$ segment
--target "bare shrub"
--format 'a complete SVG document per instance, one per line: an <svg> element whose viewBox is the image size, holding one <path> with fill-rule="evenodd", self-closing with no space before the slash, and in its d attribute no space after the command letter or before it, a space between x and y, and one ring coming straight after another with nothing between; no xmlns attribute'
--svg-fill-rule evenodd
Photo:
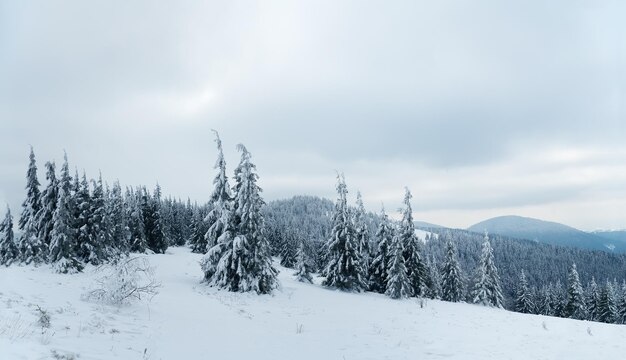
<svg viewBox="0 0 626 360"><path fill-rule="evenodd" d="M146 257L134 257L119 260L115 263L103 265L97 268L97 272L103 274L97 279L94 288L83 295L83 300L94 301L100 303L119 306L129 304L135 301L144 299L151 300L154 296L158 294L158 289L161 285L155 280L154 271Z"/></svg>

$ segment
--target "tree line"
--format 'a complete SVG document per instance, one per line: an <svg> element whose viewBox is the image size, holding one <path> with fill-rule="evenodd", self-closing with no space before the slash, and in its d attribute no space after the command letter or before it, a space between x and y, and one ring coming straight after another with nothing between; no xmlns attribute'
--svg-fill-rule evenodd
<svg viewBox="0 0 626 360"><path fill-rule="evenodd" d="M18 223L19 234L13 234L13 219L9 208L0 224L0 264L52 264L58 273L80 272L85 265L114 261L130 252L164 253L168 246L188 245L192 251L203 254L200 266L206 284L231 291L269 293L278 286L277 271L272 262L272 256L279 256L281 265L296 269L295 277L300 281L313 282L311 273L317 272L323 277L322 285L350 292L373 291L395 299L415 297L474 303L522 312L618 323L626 322L626 285L610 279L611 274L621 274L626 267L623 256L560 247L448 229L431 229L424 242L417 236L411 203L412 193L406 188L400 221L392 221L383 208L379 215L366 212L360 192L353 207L347 202L348 189L343 174L337 176L337 198L334 204L326 199L302 196L265 204L258 183L258 174L249 151L241 144L236 147L242 156L233 174L234 185L230 186L220 137L215 131L218 157L214 167L217 171L208 203L200 206L171 198L163 199L159 185L151 192L144 186L122 188L118 180L110 187L100 177L88 181L85 174L71 176L66 155L59 175L54 162L45 162L47 187L40 191L34 152L32 147L26 179L26 195ZM575 263L581 264L590 272L591 280L583 288ZM558 266L561 271L567 262L569 268L565 287L557 273L549 266ZM602 286L597 285L595 278L606 279ZM468 277L463 269L473 269Z"/></svg>
<svg viewBox="0 0 626 360"><path fill-rule="evenodd" d="M169 198L163 200L159 185L151 192L144 186L126 187L124 193L118 180L111 186L103 182L101 174L95 179L88 180L85 172L80 177L76 169L74 176L70 175L69 165L66 154L59 174L54 162L49 161L45 163L47 185L41 191L37 173L37 166L34 151L31 147L26 180L26 195L18 222L18 235L13 232L13 217L8 207L0 227L0 264L9 265L13 263L30 264L52 264L56 271L64 273L81 271L86 263L96 265L115 260L131 252L147 252L164 253L169 245L184 245L194 233L194 215L203 211L201 207Z"/></svg>

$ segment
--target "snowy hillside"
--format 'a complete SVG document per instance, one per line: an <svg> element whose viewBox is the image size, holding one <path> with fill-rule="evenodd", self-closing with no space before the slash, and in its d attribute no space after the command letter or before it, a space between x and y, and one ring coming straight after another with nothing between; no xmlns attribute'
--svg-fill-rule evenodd
<svg viewBox="0 0 626 360"><path fill-rule="evenodd" d="M224 292L209 288L199 283L202 275L198 263L200 256L184 248L170 248L165 255L147 255L162 286L154 300L119 308L82 301L81 296L91 285L95 276L92 267L77 275L53 274L49 268L20 267L0 268L0 359L46 359L50 358L105 359L368 359L567 359L620 358L626 351L626 326L613 325L521 314L474 305L427 301L422 309L417 299L392 300L382 295L345 293L296 282L291 278L292 271L281 267L279 276L282 286L273 296ZM42 330L37 323L38 306L50 313L51 328Z"/></svg>

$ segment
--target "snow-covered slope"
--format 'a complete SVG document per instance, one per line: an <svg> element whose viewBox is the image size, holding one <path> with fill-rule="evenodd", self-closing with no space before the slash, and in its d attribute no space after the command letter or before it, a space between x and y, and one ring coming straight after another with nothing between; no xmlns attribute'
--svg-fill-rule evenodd
<svg viewBox="0 0 626 360"><path fill-rule="evenodd" d="M316 285L298 283L291 279L291 270L280 268L282 288L272 296L230 293L208 288L200 283L199 256L184 248L172 248L164 255L148 255L162 286L160 293L150 302L120 308L98 305L80 300L80 296L90 285L94 276L90 271L75 275L52 274L47 268L13 267L0 269L0 359L44 359L74 354L80 359L392 359L566 359L622 358L626 351L626 326L611 325L514 313L472 305L430 301L422 305L415 299L396 301L375 293L353 294L329 290ZM35 324L37 305L51 313L51 328L43 333Z"/></svg>

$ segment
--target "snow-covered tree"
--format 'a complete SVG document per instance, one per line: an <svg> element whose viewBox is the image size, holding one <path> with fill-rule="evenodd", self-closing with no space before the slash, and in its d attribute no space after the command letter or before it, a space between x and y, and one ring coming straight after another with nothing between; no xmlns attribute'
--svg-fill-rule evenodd
<svg viewBox="0 0 626 360"><path fill-rule="evenodd" d="M431 257L427 257L426 266L428 273L426 287L426 296L431 299L441 299L442 294L442 290L441 283L442 285L442 280L439 267L434 256L429 256Z"/></svg>
<svg viewBox="0 0 626 360"><path fill-rule="evenodd" d="M599 316L599 309L600 295L597 284L594 277L593 277L587 288L585 301L586 305L587 313L587 317L589 320L596 321Z"/></svg>
<svg viewBox="0 0 626 360"><path fill-rule="evenodd" d="M307 255L306 254L303 241L301 242L299 247L298 247L296 268L297 270L295 276L298 281L303 282L312 283L311 271Z"/></svg>
<svg viewBox="0 0 626 360"><path fill-rule="evenodd" d="M71 273L83 270L83 265L76 258L74 252L76 248L76 231L73 226L72 201L72 197L70 193L71 185L71 180L67 163L67 157L65 157L65 162L63 166L61 179L58 185L58 195L57 204L52 218L53 226L50 236L50 251L49 258L50 262L54 264L56 271L60 273Z"/></svg>
<svg viewBox="0 0 626 360"><path fill-rule="evenodd" d="M553 310L551 307L551 302L549 286L547 285L543 285L539 292L535 302L536 308L536 312L541 315L554 316Z"/></svg>
<svg viewBox="0 0 626 360"><path fill-rule="evenodd" d="M147 247L155 253L165 253L169 243L165 237L161 215L161 190L159 185L157 184L152 197L148 197L144 190L144 212L143 210L145 233L146 231Z"/></svg>
<svg viewBox="0 0 626 360"><path fill-rule="evenodd" d="M107 225L109 225L106 218L107 214L105 193L101 174L97 181L92 179L92 185L93 191L90 204L89 233L92 249L87 260L90 264L98 265L110 258L110 230Z"/></svg>
<svg viewBox="0 0 626 360"><path fill-rule="evenodd" d="M381 220L376 235L378 243L376 254L370 266L369 275L369 287L370 291L381 293L385 292L387 288L387 274L391 257L391 250L390 248L393 241L394 233L394 229L390 221L388 216L383 208L380 216Z"/></svg>
<svg viewBox="0 0 626 360"><path fill-rule="evenodd" d="M493 250L490 244L488 235L485 234L480 261L478 266L475 285L472 294L472 302L478 304L502 308L503 306L503 297L500 285L500 281L497 269L494 262Z"/></svg>
<svg viewBox="0 0 626 360"><path fill-rule="evenodd" d="M515 311L529 314L534 312L535 306L533 303L532 295L523 269L522 268L520 275L517 290L517 295L515 305Z"/></svg>
<svg viewBox="0 0 626 360"><path fill-rule="evenodd" d="M441 271L442 285L442 300L454 302L459 302L463 300L464 296L464 284L463 277L456 255L456 250L450 238L446 237L446 252L443 266Z"/></svg>
<svg viewBox="0 0 626 360"><path fill-rule="evenodd" d="M219 238L225 231L228 224L232 198L226 174L226 164L223 153L222 143L217 131L213 130L218 152L218 157L214 166L218 172L213 181L214 188L209 201L210 210L204 221L207 223L208 228L202 242L194 246L203 253L217 244Z"/></svg>
<svg viewBox="0 0 626 360"><path fill-rule="evenodd" d="M130 244L131 234L129 224L129 218L127 217L126 208L124 203L124 199L122 195L122 189L118 180L112 186L107 205L107 213L112 244L118 254L127 254L130 250Z"/></svg>
<svg viewBox="0 0 626 360"><path fill-rule="evenodd" d="M37 178L37 169L34 152L31 146L29 159L30 159L27 175L27 183L26 188L27 192L27 196L22 205L22 212L18 223L18 227L21 232L18 248L20 255L20 260L27 264L33 262L37 264L44 261L46 255L43 242L39 239L38 234L37 214L41 208L41 196L39 188L40 184Z"/></svg>
<svg viewBox="0 0 626 360"><path fill-rule="evenodd" d="M405 188L405 192L403 216L399 226L397 235L403 243L405 264L410 283L412 287L412 292L414 296L424 296L427 288L428 269L421 253L419 240L415 233L415 227L410 200L412 195L408 188Z"/></svg>
<svg viewBox="0 0 626 360"><path fill-rule="evenodd" d="M413 296L413 287L410 282L408 271L405 265L404 251L403 244L403 240L399 233L392 240L390 252L390 256L387 273L387 286L385 292L386 295L394 299L399 299Z"/></svg>
<svg viewBox="0 0 626 360"><path fill-rule="evenodd" d="M338 197L336 202L332 220L333 226L330 238L327 243L327 252L328 262L324 270L325 279L323 285L346 291L355 291L360 292L367 288L358 240L347 203L347 194L348 192L344 177L338 174L337 179L337 188Z"/></svg>
<svg viewBox="0 0 626 360"><path fill-rule="evenodd" d="M147 243L144 224L145 222L141 206L142 195L143 191L139 188L134 192L131 188L127 188L125 199L126 203L125 209L130 232L129 249L132 252L144 253L147 248Z"/></svg>
<svg viewBox="0 0 626 360"><path fill-rule="evenodd" d="M75 191L74 196L74 202L76 207L75 224L75 228L77 231L77 248L76 253L80 261L87 263L92 259L96 258L96 245L95 240L92 236L91 213L92 210L90 188L84 171L79 186L80 187L76 188L77 183L74 184Z"/></svg>
<svg viewBox="0 0 626 360"><path fill-rule="evenodd" d="M600 292L600 298L598 312L598 320L602 322L608 323L612 323L616 322L617 316L617 310L614 290L613 285L610 281L607 280L605 285Z"/></svg>
<svg viewBox="0 0 626 360"><path fill-rule="evenodd" d="M621 290L618 295L617 298L617 322L621 324L626 324L626 281L623 281L621 286Z"/></svg>
<svg viewBox="0 0 626 360"><path fill-rule="evenodd" d="M191 220L191 230L190 237L188 242L192 252L197 253L204 254L206 251L206 241L205 236L208 230L208 224L205 220L207 213L206 205L202 207L197 207L193 210L193 214Z"/></svg>
<svg viewBox="0 0 626 360"><path fill-rule="evenodd" d="M571 267L568 276L568 283L567 296L564 310L563 311L563 316L565 317L577 319L586 319L587 316L584 295L582 287L576 267L575 262Z"/></svg>
<svg viewBox="0 0 626 360"><path fill-rule="evenodd" d="M46 168L46 178L48 182L47 186L41 194L41 207L37 214L38 239L43 243L42 251L46 252L51 242L50 235L53 226L53 222L52 218L56 208L58 195L58 181L56 177L55 166L55 162L46 162L45 166Z"/></svg>
<svg viewBox="0 0 626 360"><path fill-rule="evenodd" d="M8 266L12 264L16 259L18 255L18 250L15 241L13 229L13 219L10 210L9 206L7 204L7 209L3 220L0 224L0 265L4 265Z"/></svg>
<svg viewBox="0 0 626 360"><path fill-rule="evenodd" d="M362 266L365 270L369 269L370 263L370 236L366 220L366 212L360 191L357 191L356 206L354 210L353 217L355 232L360 254ZM365 275L364 277L367 282L367 278Z"/></svg>
<svg viewBox="0 0 626 360"><path fill-rule="evenodd" d="M237 149L242 153L240 162L235 171L234 201L225 230L219 238L217 244L210 249L202 260L201 266L205 275L205 280L211 285L232 291L241 292L254 291L260 294L267 294L277 287L277 271L272 265L269 244L264 233L264 218L261 210L264 203L260 195L262 190L257 184L258 176L256 172L256 167L251 161L251 155L245 147L240 144Z"/></svg>

